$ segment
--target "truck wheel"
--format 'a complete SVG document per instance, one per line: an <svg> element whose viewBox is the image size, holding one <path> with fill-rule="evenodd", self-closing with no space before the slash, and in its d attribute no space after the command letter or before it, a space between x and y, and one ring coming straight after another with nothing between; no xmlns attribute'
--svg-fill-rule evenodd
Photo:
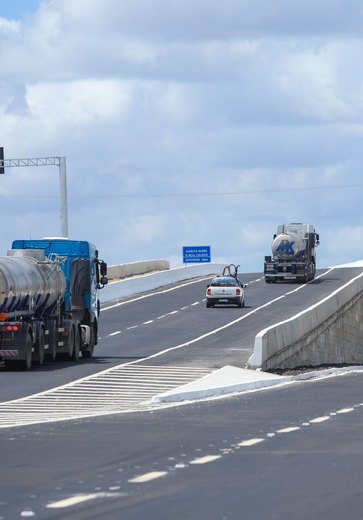
<svg viewBox="0 0 363 520"><path fill-rule="evenodd" d="M31 335L27 332L26 343L26 349L25 347L26 352L26 356L25 360L21 360L17 362L18 364L18 368L21 370L26 371L30 370L32 363L32 339Z"/></svg>
<svg viewBox="0 0 363 520"><path fill-rule="evenodd" d="M54 361L56 360L57 352L58 338L57 333L57 327L55 321L51 320L48 324L48 348L45 353L45 359L48 361Z"/></svg>
<svg viewBox="0 0 363 520"><path fill-rule="evenodd" d="M45 353L44 349L45 341L45 335L44 328L40 328L38 332L38 338L35 347L35 353L34 360L37 364L42 365L44 362Z"/></svg>
<svg viewBox="0 0 363 520"><path fill-rule="evenodd" d="M88 359L92 357L94 351L95 341L95 329L93 324L90 329L90 341L88 347L87 345L87 350L82 350L82 356L83 358Z"/></svg>
<svg viewBox="0 0 363 520"><path fill-rule="evenodd" d="M74 352L75 348L75 343L74 339L75 339L74 329L72 325L69 329L68 344L68 359L73 359Z"/></svg>
<svg viewBox="0 0 363 520"><path fill-rule="evenodd" d="M72 360L77 361L79 360L80 355L81 337L79 327L76 327L74 333L74 347L73 351Z"/></svg>

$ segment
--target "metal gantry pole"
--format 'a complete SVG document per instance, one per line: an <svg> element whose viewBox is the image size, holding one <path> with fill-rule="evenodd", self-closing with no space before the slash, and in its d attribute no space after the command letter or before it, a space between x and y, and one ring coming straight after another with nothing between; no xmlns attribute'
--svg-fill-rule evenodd
<svg viewBox="0 0 363 520"><path fill-rule="evenodd" d="M59 170L60 198L60 212L61 236L68 239L68 219L67 196L67 188L66 165L66 157L47 157L45 158L12 159L0 159L0 167L18 167L41 166L46 166L53 165L58 166Z"/></svg>
<svg viewBox="0 0 363 520"><path fill-rule="evenodd" d="M67 238L68 238L68 220L67 197L67 189L66 166L66 157L60 157L59 166L60 195L61 200L60 201L60 210L61 232L61 236Z"/></svg>

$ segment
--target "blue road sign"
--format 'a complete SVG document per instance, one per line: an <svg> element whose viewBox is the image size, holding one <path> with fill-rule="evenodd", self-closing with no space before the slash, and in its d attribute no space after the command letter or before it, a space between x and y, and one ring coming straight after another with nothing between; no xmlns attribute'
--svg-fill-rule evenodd
<svg viewBox="0 0 363 520"><path fill-rule="evenodd" d="M206 263L211 262L211 246L183 246L183 264L194 263Z"/></svg>

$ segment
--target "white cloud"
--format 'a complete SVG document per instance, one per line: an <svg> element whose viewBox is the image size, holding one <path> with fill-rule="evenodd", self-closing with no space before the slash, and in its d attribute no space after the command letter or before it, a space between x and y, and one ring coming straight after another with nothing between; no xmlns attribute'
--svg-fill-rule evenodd
<svg viewBox="0 0 363 520"><path fill-rule="evenodd" d="M241 264L244 269L259 271L277 224L290 220L312 222L321 234L320 261L331 266L339 250L333 238L345 236L348 228L356 229L361 203L362 188L348 186L361 183L363 120L363 74L360 62L363 48L360 26L362 15L360 1L310 0L292 5L289 0L228 0L221 2L206 0L122 0L44 0L38 12L17 23L0 18L0 65L2 72L0 94L0 137L7 158L66 155L68 168L69 224L71 236L91 239L112 263L164 257L181 263L181 245L212 245L213 258ZM59 201L57 169L12 170L3 175L0 193L3 211L12 218L12 226L2 230L3 252L15 237L59 234ZM343 261L355 260L360 248L349 239Z"/></svg>
<svg viewBox="0 0 363 520"><path fill-rule="evenodd" d="M14 20L9 20L5 18L1 17L0 18L0 36L4 35L6 37L10 36L19 32L20 24Z"/></svg>
<svg viewBox="0 0 363 520"><path fill-rule="evenodd" d="M88 122L102 120L121 119L127 115L131 98L129 89L127 85L111 80L80 80L73 82L50 84L38 84L27 87L26 99L31 115L44 121L52 121L58 124L65 122L74 125L83 124Z"/></svg>

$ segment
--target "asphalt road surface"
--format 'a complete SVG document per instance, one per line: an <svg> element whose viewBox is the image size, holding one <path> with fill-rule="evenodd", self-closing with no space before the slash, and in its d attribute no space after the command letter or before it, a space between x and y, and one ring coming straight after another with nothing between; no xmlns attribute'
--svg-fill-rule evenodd
<svg viewBox="0 0 363 520"><path fill-rule="evenodd" d="M0 402L16 399L68 383L118 365L133 362L144 365L199 367L209 371L228 365L244 367L253 351L255 336L261 329L294 315L317 302L363 271L359 268L343 268L330 270L320 270L316 279L308 284L266 284L260 274L241 274L242 281L248 284L246 289L246 307L241 309L227 306L207 309L205 303L205 292L208 279L188 281L119 302L103 306L100 319L100 339L92 359L75 362L64 362L46 363L41 367L34 366L28 373L21 373L0 371Z"/></svg>
<svg viewBox="0 0 363 520"><path fill-rule="evenodd" d="M204 298L206 280L187 282L103 307L99 342L94 359L75 363L55 363L36 368L27 373L0 372L0 394L3 407L0 411L1 471L0 484L0 520L29 517L44 518L167 519L171 518L212 519L282 519L361 518L362 438L360 431L363 409L362 385L363 375L358 373L306 383L299 383L239 396L167 408L137 405L147 394L138 394L141 387L148 390L148 398L159 389L158 382L169 379L159 374L173 374L174 386L203 373L228 364L244 366L252 352L254 335L263 328L289 317L320 300L358 274L362 269L320 270L318 279L308 285L266 284L258 273L242 276L246 289L246 309L224 308L206 309ZM58 406L64 406L64 415L77 406L68 394L56 392L48 403L46 395L40 396L43 408L31 398L23 398L90 375L96 378L82 383L82 410L87 409L103 391L102 409L92 416L69 421L48 422L47 418ZM136 373L129 380L129 405L126 397L115 396L115 388L131 368ZM36 409L41 409L45 419L36 424L21 422ZM7 401L20 398L21 412ZM15 427L9 418L12 413L20 418ZM3 414L10 422L1 423ZM105 376L100 373L105 369L111 369ZM115 409L106 409L114 401Z"/></svg>
<svg viewBox="0 0 363 520"><path fill-rule="evenodd" d="M0 503L2 520L34 516L39 519L177 519L220 520L225 519L334 520L362 518L363 438L361 432L363 417L362 374L351 374L346 376L299 384L239 396L149 412L107 416L87 420L29 426L3 430L1 434L1 476Z"/></svg>

